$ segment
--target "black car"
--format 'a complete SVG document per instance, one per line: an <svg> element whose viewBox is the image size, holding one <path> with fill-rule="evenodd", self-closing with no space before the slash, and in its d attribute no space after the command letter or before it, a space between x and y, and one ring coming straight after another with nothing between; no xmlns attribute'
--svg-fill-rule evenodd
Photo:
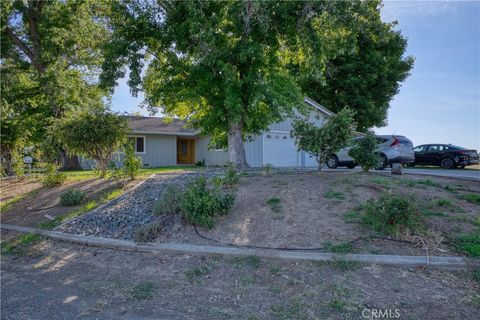
<svg viewBox="0 0 480 320"><path fill-rule="evenodd" d="M443 168L451 169L457 167L464 168L465 166L477 164L479 163L479 158L476 150L471 150L461 147L449 144L427 144L415 147L413 150L415 154L415 160L414 165L431 165L440 166Z"/></svg>

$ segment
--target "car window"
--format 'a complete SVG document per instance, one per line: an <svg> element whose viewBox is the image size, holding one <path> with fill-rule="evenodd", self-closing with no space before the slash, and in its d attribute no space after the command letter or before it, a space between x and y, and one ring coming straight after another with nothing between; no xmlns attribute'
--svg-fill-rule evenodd
<svg viewBox="0 0 480 320"><path fill-rule="evenodd" d="M440 145L439 147L438 145L438 151L444 151L444 146Z"/></svg>
<svg viewBox="0 0 480 320"><path fill-rule="evenodd" d="M415 148L412 150L415 152L421 152L425 151L425 147L423 146L419 146Z"/></svg>
<svg viewBox="0 0 480 320"><path fill-rule="evenodd" d="M438 151L438 146L436 145L431 145L430 147L429 145L428 151L430 152L434 152Z"/></svg>

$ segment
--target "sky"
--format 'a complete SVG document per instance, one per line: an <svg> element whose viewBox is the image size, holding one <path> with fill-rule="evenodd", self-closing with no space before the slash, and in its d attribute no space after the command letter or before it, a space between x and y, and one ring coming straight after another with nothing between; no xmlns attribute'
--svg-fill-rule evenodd
<svg viewBox="0 0 480 320"><path fill-rule="evenodd" d="M385 22L398 21L397 27L408 40L407 55L415 56L415 64L410 76L402 83L400 91L391 102L388 114L388 126L374 129L377 134L393 134L404 135L413 141L414 145L429 143L449 143L480 150L480 1L383 1L382 18ZM125 79L121 79L112 98L112 110L122 112L132 112L139 111L146 115L147 113L139 107L144 98L141 94L136 98L132 97Z"/></svg>

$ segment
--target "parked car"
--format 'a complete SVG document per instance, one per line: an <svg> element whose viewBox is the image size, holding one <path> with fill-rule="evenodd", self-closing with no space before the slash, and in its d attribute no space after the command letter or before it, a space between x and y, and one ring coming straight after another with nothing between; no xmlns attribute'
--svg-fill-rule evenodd
<svg viewBox="0 0 480 320"><path fill-rule="evenodd" d="M395 135L377 135L377 139L379 140L378 153L381 159L379 166L375 169L382 170L393 163L412 164L415 160L412 141L403 136ZM342 149L338 152L329 156L326 161L327 166L332 169L336 168L339 166L345 166L352 169L357 165L354 160L348 154L351 147L347 147ZM362 139L362 137L357 137L353 140Z"/></svg>
<svg viewBox="0 0 480 320"><path fill-rule="evenodd" d="M449 144L427 144L418 146L413 149L415 154L415 160L414 165L428 165L441 166L442 168L451 169L457 167L464 168L465 166L477 164L479 163L479 157L476 150L472 150L462 147Z"/></svg>

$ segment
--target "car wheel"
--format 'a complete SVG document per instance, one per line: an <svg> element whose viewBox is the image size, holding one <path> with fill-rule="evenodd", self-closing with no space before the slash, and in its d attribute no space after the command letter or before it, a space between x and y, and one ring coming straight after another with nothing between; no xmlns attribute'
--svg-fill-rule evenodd
<svg viewBox="0 0 480 320"><path fill-rule="evenodd" d="M454 163L453 159L449 158L445 158L441 160L441 167L447 169L451 169L455 167L455 163Z"/></svg>
<svg viewBox="0 0 480 320"><path fill-rule="evenodd" d="M354 164L350 164L346 166L348 167L347 168L349 169L353 169L357 166Z"/></svg>
<svg viewBox="0 0 480 320"><path fill-rule="evenodd" d="M380 155L379 165L374 169L379 170L383 170L387 167L388 163L388 161L385 155Z"/></svg>
<svg viewBox="0 0 480 320"><path fill-rule="evenodd" d="M338 160L336 156L332 155L328 157L326 161L327 167L331 169L336 169L338 166Z"/></svg>

